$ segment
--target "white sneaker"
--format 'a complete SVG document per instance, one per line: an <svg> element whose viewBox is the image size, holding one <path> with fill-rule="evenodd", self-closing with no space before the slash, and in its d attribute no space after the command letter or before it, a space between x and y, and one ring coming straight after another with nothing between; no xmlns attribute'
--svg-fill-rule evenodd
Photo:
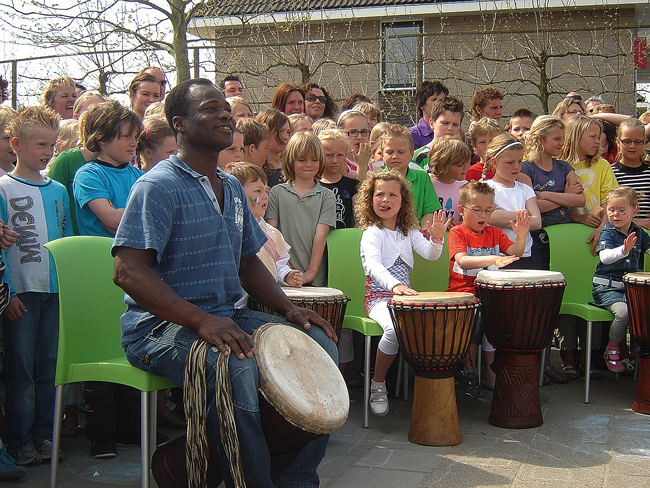
<svg viewBox="0 0 650 488"><path fill-rule="evenodd" d="M370 392L370 397L369 402L372 413L379 418L387 415L389 411L389 406L385 382L378 383L374 381L372 381Z"/></svg>

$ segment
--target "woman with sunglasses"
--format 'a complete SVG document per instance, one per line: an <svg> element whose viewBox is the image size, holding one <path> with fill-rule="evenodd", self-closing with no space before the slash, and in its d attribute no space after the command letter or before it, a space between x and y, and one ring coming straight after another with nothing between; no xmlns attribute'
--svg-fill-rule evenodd
<svg viewBox="0 0 650 488"><path fill-rule="evenodd" d="M338 110L336 104L325 88L313 82L308 82L300 87L302 93L304 97L305 104L304 108L305 114L315 121L322 117L329 118L334 118Z"/></svg>

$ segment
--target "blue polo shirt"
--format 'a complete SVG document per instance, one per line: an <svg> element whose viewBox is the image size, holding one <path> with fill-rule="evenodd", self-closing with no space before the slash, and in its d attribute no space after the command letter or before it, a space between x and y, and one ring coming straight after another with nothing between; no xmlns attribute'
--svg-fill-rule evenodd
<svg viewBox="0 0 650 488"><path fill-rule="evenodd" d="M236 302L243 296L238 274L241 259L255 255L267 239L249 209L244 191L237 179L217 169L217 176L223 181L224 209L220 209L208 178L192 170L178 157L172 156L158 164L134 184L115 238L113 249L121 246L145 250L151 249L156 252L155 273L182 298L215 316L231 316ZM143 337L163 321L145 311L126 294L127 311L122 317L122 346Z"/></svg>

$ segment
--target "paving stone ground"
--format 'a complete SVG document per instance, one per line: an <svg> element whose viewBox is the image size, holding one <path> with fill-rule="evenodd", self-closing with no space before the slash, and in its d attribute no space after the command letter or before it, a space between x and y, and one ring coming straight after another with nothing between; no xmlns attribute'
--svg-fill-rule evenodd
<svg viewBox="0 0 650 488"><path fill-rule="evenodd" d="M619 487L650 488L650 417L634 413L631 408L636 385L629 376L616 381L613 374L605 372L602 379L592 382L591 404L583 404L584 383L579 380L566 385L549 385L541 388L544 422L541 427L523 430L502 429L488 424L491 394L483 389L484 398L473 402L458 393L457 400L463 443L452 447L429 447L412 444L407 440L412 402L391 398L389 416L380 419L371 417L369 430L363 428L363 399L361 391L352 391L350 418L341 430L332 435L326 456L319 469L321 486L335 488L503 487L534 488L559 487ZM63 439L62 445L66 458L60 466L59 486L66 488L140 487L140 452L137 446L120 446L117 458L110 460L96 460L89 455L89 443L80 435L73 439ZM49 486L49 464L28 469L27 477L17 482L0 482L0 486L42 488ZM171 436L175 431L163 430Z"/></svg>

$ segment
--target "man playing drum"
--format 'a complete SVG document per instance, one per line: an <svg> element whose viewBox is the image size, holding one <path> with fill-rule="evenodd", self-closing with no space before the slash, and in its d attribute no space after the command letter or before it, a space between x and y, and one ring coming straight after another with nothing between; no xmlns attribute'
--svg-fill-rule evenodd
<svg viewBox="0 0 650 488"><path fill-rule="evenodd" d="M122 319L122 343L129 361L143 370L166 377L178 386L182 385L184 362L191 345L199 337L215 345L208 351L206 378L208 389L208 436L221 449L218 415L214 403L215 367L219 354L227 354L226 343L232 350L228 363L233 393L234 411L246 484L253 487L318 486L317 467L325 453L328 437L322 436L304 446L293 456L283 456L272 463L260 424L258 397L258 375L250 334L265 322L281 322L301 327L337 362L336 337L329 324L312 311L298 308L289 301L256 255L266 239L247 206L245 193L236 179L217 169L218 153L232 144L233 124L229 105L217 87L203 78L179 83L167 96L165 114L177 138L178 154L160 163L134 185L114 241L115 282L126 291L127 310ZM242 295L241 286L260 303L283 314L287 320L248 310L235 310L234 305ZM222 454L222 469L227 486L233 486L227 462Z"/></svg>

